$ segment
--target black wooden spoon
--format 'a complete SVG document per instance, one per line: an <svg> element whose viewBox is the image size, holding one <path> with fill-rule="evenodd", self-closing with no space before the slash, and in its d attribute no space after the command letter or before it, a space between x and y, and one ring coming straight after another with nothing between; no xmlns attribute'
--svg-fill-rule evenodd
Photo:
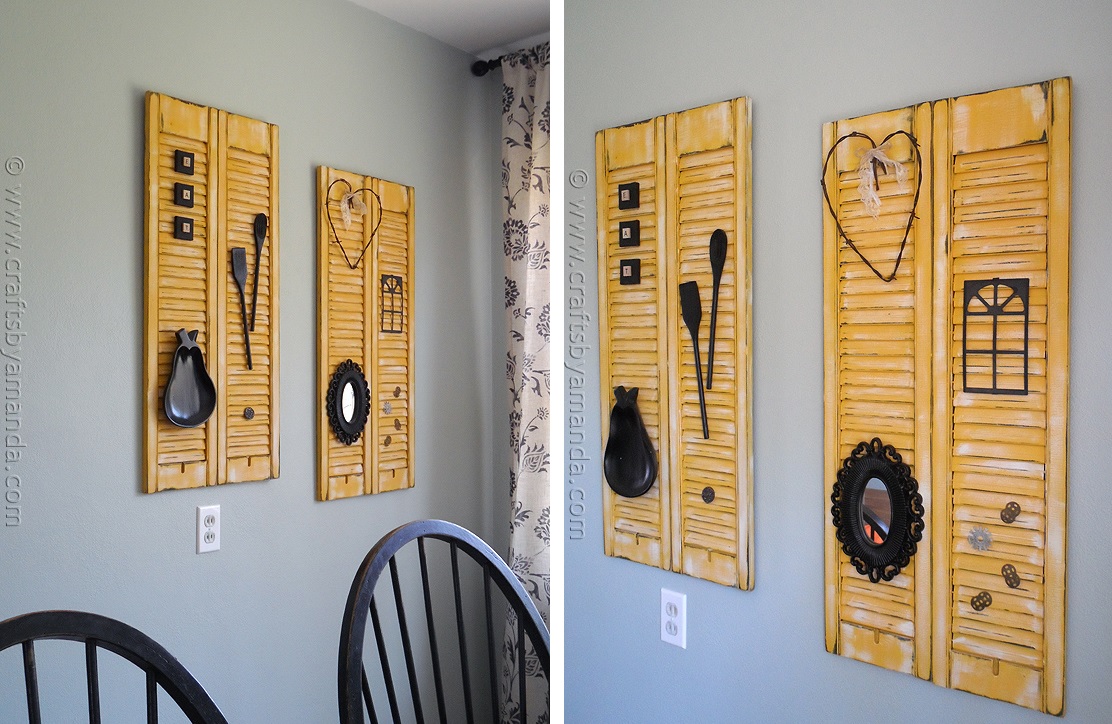
<svg viewBox="0 0 1112 724"><path fill-rule="evenodd" d="M256 249L254 276L254 286L252 296L252 302L250 322L250 330L254 332L255 326L259 278L260 262L264 246L268 223L268 219L266 213L258 213L254 220L254 237Z"/></svg>
<svg viewBox="0 0 1112 724"><path fill-rule="evenodd" d="M679 294L682 317L692 337L700 406L703 435L703 439L709 439L709 434L699 350L698 331L701 320L701 302L697 282L692 281L679 284Z"/></svg>
<svg viewBox="0 0 1112 724"><path fill-rule="evenodd" d="M241 308L247 365L247 369L253 369L248 329L248 322L245 295L245 286L247 275L246 251L244 247L232 247L231 256L233 276L238 290Z"/></svg>
<svg viewBox="0 0 1112 724"><path fill-rule="evenodd" d="M615 404L611 413L609 432L603 459L604 474L609 485L617 493L625 497L637 497L644 494L652 487L657 475L657 462L651 439L643 422L636 403L638 388L634 387L628 390L621 386L614 388Z"/></svg>
<svg viewBox="0 0 1112 724"><path fill-rule="evenodd" d="M164 391L163 407L167 419L176 426L188 428L198 427L207 421L215 409L217 397L214 384L206 369L202 351L196 342L199 330L187 332L183 327L177 333L179 344L174 354L170 376Z"/></svg>
<svg viewBox="0 0 1112 724"><path fill-rule="evenodd" d="M714 229L709 244L709 255L712 272L713 284L713 292L710 325L706 389L712 389L712 382L716 327L716 321L720 283L727 255L727 235L722 229Z"/></svg>

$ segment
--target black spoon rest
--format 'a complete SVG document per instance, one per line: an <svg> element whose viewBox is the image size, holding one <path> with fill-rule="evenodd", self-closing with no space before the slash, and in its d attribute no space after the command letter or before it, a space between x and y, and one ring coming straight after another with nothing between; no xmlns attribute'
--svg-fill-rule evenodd
<svg viewBox="0 0 1112 724"><path fill-rule="evenodd" d="M176 426L190 428L201 426L212 414L216 405L216 393L214 385L206 370L202 352L196 343L198 330L187 332L184 328L177 331L179 345L174 354L170 376L164 394L164 411L168 420Z"/></svg>
<svg viewBox="0 0 1112 724"><path fill-rule="evenodd" d="M616 402L610 415L610 429L603 460L604 474L609 485L617 493L625 497L639 497L652 487L657 475L657 463L651 440L643 422L636 403L638 388L627 390L620 385L614 391Z"/></svg>

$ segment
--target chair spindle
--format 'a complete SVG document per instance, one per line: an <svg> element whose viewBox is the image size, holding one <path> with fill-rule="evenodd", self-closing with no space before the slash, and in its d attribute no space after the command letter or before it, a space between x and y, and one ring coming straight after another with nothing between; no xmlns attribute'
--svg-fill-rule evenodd
<svg viewBox="0 0 1112 724"><path fill-rule="evenodd" d="M396 696L384 637L375 600L372 596L370 607L370 615L380 658L380 663L382 670L393 721L397 724L401 722L400 712ZM373 704L368 698L368 707L373 709Z"/></svg>
<svg viewBox="0 0 1112 724"><path fill-rule="evenodd" d="M392 584L398 620L400 634L416 720L420 723L424 721L420 695L413 655L413 649L410 638L401 589L396 558L392 558L389 563Z"/></svg>
<svg viewBox="0 0 1112 724"><path fill-rule="evenodd" d="M524 722L528 722L526 703L526 642L524 630L524 624L521 617L514 615L517 623L517 640L514 653L518 664L518 681L519 691L520 713L519 721Z"/></svg>
<svg viewBox="0 0 1112 724"><path fill-rule="evenodd" d="M463 690L468 724L474 724L474 711L471 690L471 686L462 608L462 601L458 557L458 545L454 542L450 542L454 592L457 627L459 642L463 683Z"/></svg>
<svg viewBox="0 0 1112 724"><path fill-rule="evenodd" d="M146 688L147 718L148 724L157 724L158 720L157 701L157 683L155 673L152 669L146 669Z"/></svg>
<svg viewBox="0 0 1112 724"><path fill-rule="evenodd" d="M89 724L100 724L101 720L98 666L96 643L91 639L86 642L86 667L88 698L89 716Z"/></svg>
<svg viewBox="0 0 1112 724"><path fill-rule="evenodd" d="M493 612L491 593L491 579L489 570L484 566L484 591L486 622L489 674L492 714L492 722L498 724L499 716L498 677L497 657L495 646Z"/></svg>
<svg viewBox="0 0 1112 724"><path fill-rule="evenodd" d="M41 717L38 690L37 671L33 644L31 640L22 643L25 679L28 707L29 724L41 724Z"/></svg>
<svg viewBox="0 0 1112 724"><path fill-rule="evenodd" d="M418 538L417 542L419 554L426 619L428 629L433 670L434 681L441 724L447 724L447 713L445 700L441 667L435 630L430 583L424 542L424 538Z"/></svg>

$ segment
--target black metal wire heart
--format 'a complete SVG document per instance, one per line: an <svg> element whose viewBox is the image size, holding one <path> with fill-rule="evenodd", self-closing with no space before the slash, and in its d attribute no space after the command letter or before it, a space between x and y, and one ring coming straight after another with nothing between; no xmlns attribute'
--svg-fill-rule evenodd
<svg viewBox="0 0 1112 724"><path fill-rule="evenodd" d="M895 277L901 262L912 225L916 217L915 212L920 194L922 181L922 161L917 140L912 134L904 130L897 130L887 135L879 145L883 146L891 139L899 135L906 136L910 141L916 157L917 177L914 196L899 251L891 274L884 276L859 249L842 227L833 207L826 184L826 177L829 163L839 145L850 138L861 138L867 140L873 150L879 146L866 134L855 131L842 136L831 147L823 164L821 184L827 208L835 222L838 233L876 276L886 283L892 281Z"/></svg>
<svg viewBox="0 0 1112 724"><path fill-rule="evenodd" d="M367 251L382 221L382 203L378 194L371 189L365 187L353 190L351 184L345 179L340 178L333 181L328 187L324 201L326 214L335 240L340 248L345 261L351 269L356 269ZM337 233L331 213L331 207L330 202L332 189L338 183L344 184L348 190L345 195L363 191L369 192L377 201L379 209L378 218L374 225L366 243L353 263ZM368 209L368 214L372 213Z"/></svg>

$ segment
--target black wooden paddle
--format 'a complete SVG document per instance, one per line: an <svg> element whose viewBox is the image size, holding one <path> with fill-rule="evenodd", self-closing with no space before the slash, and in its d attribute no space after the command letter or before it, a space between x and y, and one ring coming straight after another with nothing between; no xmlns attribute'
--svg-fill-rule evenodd
<svg viewBox="0 0 1112 724"><path fill-rule="evenodd" d="M253 369L252 362L248 328L248 320L245 296L245 286L247 275L246 251L244 247L232 247L231 254L233 276L238 290L241 307L247 366L248 369Z"/></svg>
<svg viewBox="0 0 1112 724"><path fill-rule="evenodd" d="M713 290L708 353L708 366L706 382L706 389L712 389L712 382L716 327L716 320L718 304L720 282L727 255L727 235L722 229L714 229L709 244L709 257L712 271L713 283Z"/></svg>
<svg viewBox="0 0 1112 724"><path fill-rule="evenodd" d="M250 321L250 330L254 331L255 325L259 279L260 262L264 246L268 223L268 216L264 213L258 213L255 218L253 228L256 251L254 277L254 286L252 296L252 301Z"/></svg>
<svg viewBox="0 0 1112 724"><path fill-rule="evenodd" d="M679 284L679 292L681 312L684 321L692 337L702 425L704 439L709 439L709 434L699 350L698 331L701 320L701 302L697 282L692 281Z"/></svg>

